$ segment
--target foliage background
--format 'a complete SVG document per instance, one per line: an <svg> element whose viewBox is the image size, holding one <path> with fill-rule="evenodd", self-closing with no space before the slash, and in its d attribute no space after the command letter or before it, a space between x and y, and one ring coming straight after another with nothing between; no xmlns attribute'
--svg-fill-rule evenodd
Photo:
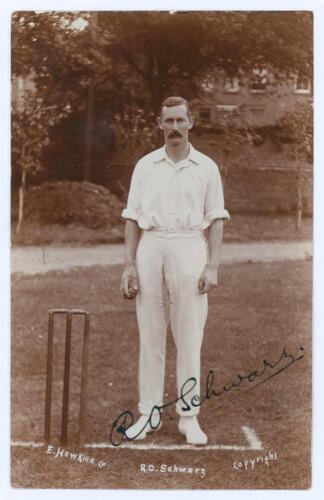
<svg viewBox="0 0 324 500"><path fill-rule="evenodd" d="M32 81L32 90L24 93L22 102L13 102L12 121L12 162L13 220L24 217L25 195L30 188L48 182L88 182L102 186L125 202L133 166L139 157L162 143L155 125L155 119L161 100L168 95L182 95L191 101L203 97L203 83L222 74L244 77L256 68L267 66L277 84L299 72L311 79L313 75L312 14L308 12L252 12L138 12L49 12L17 11L12 16L12 81L23 78ZM192 142L209 152L206 132L213 135L214 151L219 155L222 174L237 181L243 194L251 182L246 175L227 174L227 170L239 162L244 166L265 162L261 152L264 145L271 144L271 158L278 150L287 152L286 157L303 164L312 163L312 106L308 101L270 126L239 128L233 123L206 130L197 128ZM270 213L295 210L295 204L284 199L282 204L271 203ZM45 199L38 197L32 205L38 212L47 212ZM286 197L295 199L296 183L293 176ZM311 177L307 176L307 192L311 192ZM312 208L308 198L305 207L308 214ZM264 208L255 204L255 210L263 214ZM227 197L234 208L241 205ZM243 210L250 212L246 202ZM273 173L274 184L279 178ZM257 183L253 191L259 191Z"/></svg>

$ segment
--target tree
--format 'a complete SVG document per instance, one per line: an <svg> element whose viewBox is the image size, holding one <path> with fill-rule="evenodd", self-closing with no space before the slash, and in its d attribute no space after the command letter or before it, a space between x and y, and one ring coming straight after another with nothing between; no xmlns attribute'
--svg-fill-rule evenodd
<svg viewBox="0 0 324 500"><path fill-rule="evenodd" d="M35 87L33 92L24 92L17 102L12 102L12 173L13 185L18 178L19 192L18 218L16 232L20 231L24 214L24 201L28 178L34 176L44 168L42 160L43 151L49 143L49 136L51 128L68 114L70 110L66 103L61 100L56 101L52 95L53 81L49 68L59 69L62 62L59 49L61 45L62 33L68 29L62 22L64 20L66 24L73 22L75 15L67 13L63 19L62 15L54 12L42 17L34 12L15 12L12 16L12 80L19 77L23 80L31 78Z"/></svg>
<svg viewBox="0 0 324 500"><path fill-rule="evenodd" d="M308 162L313 162L313 110L311 102L303 102L298 105L294 111L295 112L286 113L278 123L279 128L284 129L287 135L286 139L293 144L292 153L293 157L298 163L297 188L297 203L296 224L296 228L299 229L301 225L302 213L302 192L303 166Z"/></svg>
<svg viewBox="0 0 324 500"><path fill-rule="evenodd" d="M13 177L17 175L20 179L19 186L19 199L18 216L16 232L19 233L23 221L24 211L24 201L27 184L27 177L34 175L42 169L42 165L41 158L44 147L48 144L49 140L48 136L50 127L54 125L57 115L56 111L52 108L44 108L40 99L36 99L30 96L23 100L23 109L14 109L12 113L12 155Z"/></svg>
<svg viewBox="0 0 324 500"><path fill-rule="evenodd" d="M116 147L127 151L129 159L133 163L140 159L146 151L148 149L152 149L158 140L158 132L154 125L154 114L145 115L142 109L130 107L122 113L116 115L114 120L116 135Z"/></svg>
<svg viewBox="0 0 324 500"><path fill-rule="evenodd" d="M86 130L87 115L93 115L93 130L88 128L88 137L94 138L96 133L96 120L109 128L114 127L116 143L120 144L125 136L129 137L133 126L132 120L124 121L121 129L118 117L126 116L129 109L142 111L145 117L157 112L162 99L167 95L179 94L190 99L199 96L202 81L211 74L222 72L232 76L242 72L247 74L257 67L269 66L277 79L290 77L299 71L312 77L312 15L308 12L191 12L99 12L94 37L89 12L46 12L38 13L32 12L15 12L12 17L12 45L13 49L12 68L13 75L27 76L32 71L37 93L45 108L54 106L59 117L72 115L79 130ZM97 170L85 168L84 149L78 152L78 168L87 171L86 177L92 179ZM56 142L51 145L58 153L67 149L67 138L57 133ZM83 19L83 29L75 27ZM145 123L150 127L152 122L149 117ZM141 134L137 134L137 141L141 140Z"/></svg>
<svg viewBox="0 0 324 500"><path fill-rule="evenodd" d="M13 73L25 71L26 66L35 68L35 79L39 88L48 88L47 99L78 110L85 109L90 82L95 80L94 94L97 105L107 104L112 112L120 111L126 103L156 112L163 97L175 92L191 98L199 94L201 80L214 70L223 71L230 75L268 65L277 78L290 76L298 72L312 76L312 14L307 12L179 12L172 14L168 12L99 12L94 37L90 22L90 12L57 12L40 13L26 12L15 13L13 17ZM70 29L77 19L84 19L85 29Z"/></svg>
<svg viewBox="0 0 324 500"><path fill-rule="evenodd" d="M142 98L142 105L148 105L156 112L163 97L175 93L191 98L199 94L201 79L210 73L221 70L230 75L237 75L239 71L248 73L253 69L270 65L273 74L278 78L285 78L299 71L308 74L312 74L312 18L310 12L192 12L188 11L171 14L167 12L130 12L126 13L104 12L99 14L99 23L101 31L109 41L105 48L111 59L115 61L117 69L137 77L139 86L143 91L138 98Z"/></svg>

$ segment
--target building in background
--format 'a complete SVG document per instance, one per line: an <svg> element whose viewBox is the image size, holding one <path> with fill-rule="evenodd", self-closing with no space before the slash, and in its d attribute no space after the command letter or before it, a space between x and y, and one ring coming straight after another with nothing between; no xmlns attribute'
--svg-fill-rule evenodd
<svg viewBox="0 0 324 500"><path fill-rule="evenodd" d="M214 77L210 77L203 82L201 96L194 100L194 110L196 117L196 125L208 128L219 125L224 125L230 117L240 127L272 125L288 111L293 111L297 103L301 101L312 101L313 92L311 79L307 76L297 76L293 79L284 79L280 81L275 80L271 74L266 69L253 71L250 80L243 76L229 78L219 74ZM17 111L22 111L24 100L35 91L35 85L32 74L26 77L19 76L12 79L12 105Z"/></svg>
<svg viewBox="0 0 324 500"><path fill-rule="evenodd" d="M266 69L260 70L255 69L249 79L241 75L237 77L230 78L220 75L208 78L202 85L202 94L200 98L195 100L196 124L207 128L224 124L230 117L238 127L272 125L287 112L293 111L299 101L312 100L312 84L310 78L303 75L297 76L293 79L276 80Z"/></svg>

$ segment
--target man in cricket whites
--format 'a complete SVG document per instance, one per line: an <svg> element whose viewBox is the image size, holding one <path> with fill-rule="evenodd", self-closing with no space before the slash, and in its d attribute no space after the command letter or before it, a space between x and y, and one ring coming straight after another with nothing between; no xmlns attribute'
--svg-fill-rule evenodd
<svg viewBox="0 0 324 500"><path fill-rule="evenodd" d="M139 373L139 419L125 431L128 439L143 439L151 432L160 428L163 422L158 411L151 414L153 406L163 406L166 332L169 321L177 352L176 369L178 399L176 409L179 416L178 430L186 437L187 443L202 445L207 444L207 436L200 427L197 418L200 409L199 404L200 392L200 354L208 306L207 294L217 283L221 244L223 237L223 221L230 218L224 207L223 190L219 171L215 162L195 149L189 142L189 130L193 127L194 119L188 101L180 97L169 97L163 101L157 122L164 135L165 145L140 159L134 169L126 208L121 215L126 219L125 232L125 245L126 263L121 282L121 290L125 298L136 298L136 307L140 344ZM192 389L184 398L183 391L189 378Z"/></svg>

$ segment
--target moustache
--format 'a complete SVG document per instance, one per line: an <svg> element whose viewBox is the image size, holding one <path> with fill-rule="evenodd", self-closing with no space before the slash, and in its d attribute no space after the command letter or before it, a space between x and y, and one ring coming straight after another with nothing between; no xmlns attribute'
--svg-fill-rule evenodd
<svg viewBox="0 0 324 500"><path fill-rule="evenodd" d="M182 136L182 134L180 132L174 131L170 133L168 137L171 138L181 138Z"/></svg>

